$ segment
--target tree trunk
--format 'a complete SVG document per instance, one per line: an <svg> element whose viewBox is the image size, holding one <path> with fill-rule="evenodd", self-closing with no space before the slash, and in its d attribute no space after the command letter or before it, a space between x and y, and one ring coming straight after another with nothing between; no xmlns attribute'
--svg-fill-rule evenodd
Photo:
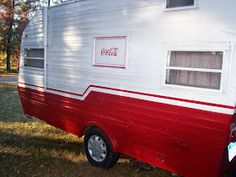
<svg viewBox="0 0 236 177"><path fill-rule="evenodd" d="M11 56L11 45L10 47L11 40L11 36L9 33L7 40L6 56L6 66L7 72L10 72L11 68L10 62Z"/></svg>
<svg viewBox="0 0 236 177"><path fill-rule="evenodd" d="M13 28L14 12L15 0L12 0L12 9L10 22L9 27L7 33L7 37L6 52L6 68L7 72L10 72L11 68L10 62L11 56L11 44L12 34Z"/></svg>

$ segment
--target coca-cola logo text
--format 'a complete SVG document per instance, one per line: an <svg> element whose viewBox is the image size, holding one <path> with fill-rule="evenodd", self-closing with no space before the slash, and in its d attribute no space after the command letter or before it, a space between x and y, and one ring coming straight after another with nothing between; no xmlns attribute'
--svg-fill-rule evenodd
<svg viewBox="0 0 236 177"><path fill-rule="evenodd" d="M118 54L118 48L113 48L115 47L109 49L107 48L103 48L101 51L101 55L104 56L117 56Z"/></svg>

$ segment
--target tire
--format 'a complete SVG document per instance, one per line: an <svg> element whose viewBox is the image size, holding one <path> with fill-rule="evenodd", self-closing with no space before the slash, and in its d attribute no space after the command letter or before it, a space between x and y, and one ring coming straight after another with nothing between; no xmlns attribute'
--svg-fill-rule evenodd
<svg viewBox="0 0 236 177"><path fill-rule="evenodd" d="M236 177L236 169L232 170L231 170L227 176L228 177Z"/></svg>
<svg viewBox="0 0 236 177"><path fill-rule="evenodd" d="M230 161L229 167L227 173L227 177L236 177L236 158L235 156L231 162Z"/></svg>
<svg viewBox="0 0 236 177"><path fill-rule="evenodd" d="M89 162L94 166L105 168L107 169L113 167L117 162L119 158L119 153L112 152L112 146L106 135L99 129L97 128L91 128L85 133L84 142L84 150L86 155Z"/></svg>

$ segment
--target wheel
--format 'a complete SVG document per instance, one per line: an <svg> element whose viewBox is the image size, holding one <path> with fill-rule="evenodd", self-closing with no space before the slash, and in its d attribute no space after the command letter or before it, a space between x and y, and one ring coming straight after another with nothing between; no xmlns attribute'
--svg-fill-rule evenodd
<svg viewBox="0 0 236 177"><path fill-rule="evenodd" d="M84 142L84 150L86 154L88 160L92 165L97 166L108 169L109 168L113 167L115 165L119 158L119 153L112 152L112 148L111 144L105 134L99 129L95 128L91 128L85 133Z"/></svg>

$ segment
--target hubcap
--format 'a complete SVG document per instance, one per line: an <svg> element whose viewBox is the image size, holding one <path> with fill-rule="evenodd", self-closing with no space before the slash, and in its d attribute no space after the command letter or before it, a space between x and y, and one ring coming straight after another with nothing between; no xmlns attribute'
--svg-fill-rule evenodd
<svg viewBox="0 0 236 177"><path fill-rule="evenodd" d="M96 161L96 162L100 162L104 161L107 155L107 149L106 145L104 141L101 137L97 135L94 135L90 137L88 141L88 151L92 159Z"/></svg>

